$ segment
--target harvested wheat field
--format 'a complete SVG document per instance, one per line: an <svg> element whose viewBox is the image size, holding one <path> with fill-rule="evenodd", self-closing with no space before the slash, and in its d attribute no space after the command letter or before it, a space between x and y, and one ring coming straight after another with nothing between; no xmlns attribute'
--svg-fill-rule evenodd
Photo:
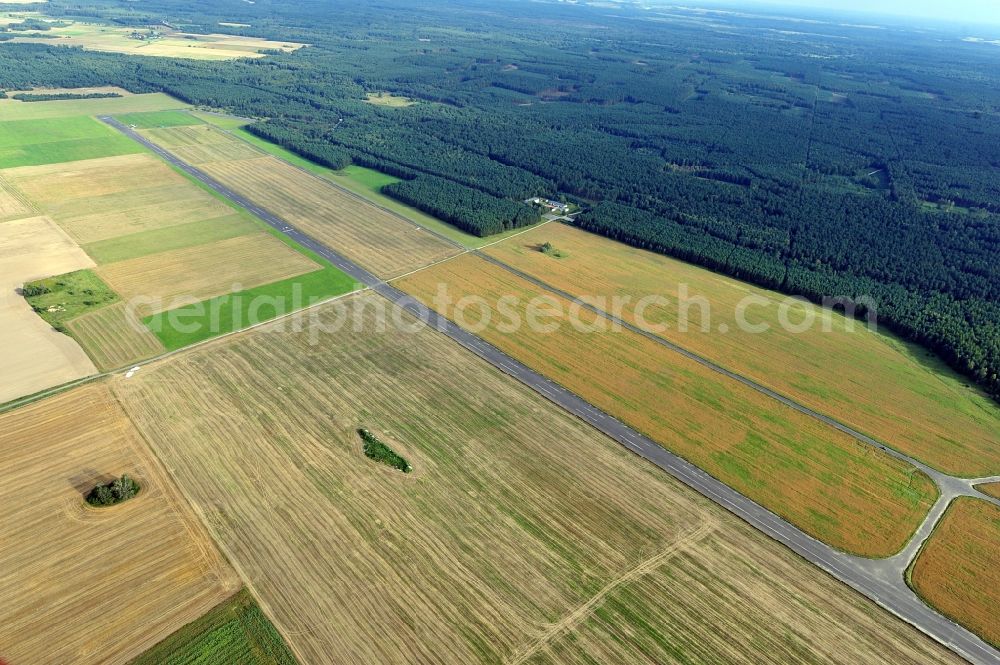
<svg viewBox="0 0 1000 665"><path fill-rule="evenodd" d="M132 155L9 170L5 173L38 207L55 220L81 245L104 241L127 235L228 216L234 212L227 205L196 186L154 156L146 154Z"/></svg>
<svg viewBox="0 0 1000 665"><path fill-rule="evenodd" d="M1000 507L986 501L967 497L960 497L954 500L919 554L911 569L910 582L917 593L930 605L977 634L995 646L1000 647L1000 615L996 612L1000 604Z"/></svg>
<svg viewBox="0 0 1000 665"><path fill-rule="evenodd" d="M611 601L653 575L693 611L660 615L680 657L720 647L720 625L753 646L735 656L745 662L784 662L788 652L812 662L955 662L954 658L912 630L594 431L431 331L411 332L391 323L385 332L376 332L375 296L361 295L318 310L323 327L344 315L363 324L313 339L311 328L295 333L284 321L149 365L132 379L115 381L115 392L215 534L303 663L500 662L528 652L556 626L584 626ZM366 459L357 428L370 428L414 465L408 475ZM669 581L676 561L695 572L700 585ZM630 611L642 616L650 608L639 598ZM654 650L622 662L651 662ZM699 619L699 612L723 617L713 624ZM748 579L721 577L735 568ZM725 646L734 655L740 641Z"/></svg>
<svg viewBox="0 0 1000 665"><path fill-rule="evenodd" d="M16 289L33 280L93 266L93 262L49 218L37 217L0 223L0 307L0 348L5 350L0 356L0 403L5 402L95 373L95 366L73 339L54 330L36 314Z"/></svg>
<svg viewBox="0 0 1000 665"><path fill-rule="evenodd" d="M101 371L113 370L156 355L165 351L158 338L148 329L128 309L126 303L119 302L75 318L68 323L69 330L87 352Z"/></svg>
<svg viewBox="0 0 1000 665"><path fill-rule="evenodd" d="M196 246L113 263L99 267L95 272L126 300L137 298L148 299L148 303L138 308L137 312L142 316L174 308L191 301L201 301L212 297L285 279L321 269L319 265L268 233L260 232L253 234Z"/></svg>
<svg viewBox="0 0 1000 665"><path fill-rule="evenodd" d="M0 654L11 663L125 663L218 603L239 588L239 581L221 557L204 530L138 436L104 385L89 385L0 416L0 503L3 513L0 523L0 598ZM133 474L143 488L136 498L117 506L97 509L86 506L83 495L96 484L123 473Z"/></svg>
<svg viewBox="0 0 1000 665"><path fill-rule="evenodd" d="M0 175L0 221L4 221L27 216L33 213L34 209L32 205L20 191Z"/></svg>
<svg viewBox="0 0 1000 665"><path fill-rule="evenodd" d="M511 308L522 321L527 321L527 303L540 294L532 284L474 255L466 255L405 278L395 285L431 306L440 285L446 285L453 302L464 297L484 298L483 308L473 303L456 315L452 308L437 307L442 313L529 366L639 430L812 535L842 550L865 556L888 556L902 548L928 511L938 493L931 480L917 470L734 381L725 378L644 337L628 331L598 330L590 333L572 326L565 314L541 322L559 329L548 331L542 326L519 325L505 331L505 319L496 305L502 296L519 299ZM581 310L579 323L591 329L598 328L605 320ZM552 298L549 304L568 312L571 304ZM480 325L488 311L492 317L488 326Z"/></svg>
<svg viewBox="0 0 1000 665"><path fill-rule="evenodd" d="M563 224L549 224L488 248L487 253L562 290L602 307L596 298L628 295L633 300L620 311L623 318L636 324L636 304L643 296L664 295L669 302L654 304L640 313L649 326L670 326L654 330L663 337L816 410L833 417L947 473L975 477L1000 473L1000 407L925 351L884 334L872 333L863 322L853 322L809 304L797 304L787 316L796 325L814 316L817 324L805 332L791 332L780 325L780 305L787 297L654 253L637 249ZM711 304L711 330L702 332L702 309L691 306L688 332L678 330L678 301L681 284L692 298L704 298ZM769 325L766 333L747 332L737 325L736 311L740 302L749 295L759 299L746 310L747 321ZM538 250L546 241L564 255L559 259ZM827 333L821 325L825 317L831 322Z"/></svg>
<svg viewBox="0 0 1000 665"><path fill-rule="evenodd" d="M146 135L181 155L185 146L195 146L202 159L193 163L217 180L383 278L390 278L458 253L459 249L436 236L337 187L324 179L305 172L279 159L257 152L252 159L225 159L238 145L240 152L250 145L214 127L200 126L150 130ZM214 134L216 138L206 138L206 134Z"/></svg>
<svg viewBox="0 0 1000 665"><path fill-rule="evenodd" d="M975 489L989 496L1000 499L1000 482L992 483L977 485Z"/></svg>
<svg viewBox="0 0 1000 665"><path fill-rule="evenodd" d="M887 621L882 610L872 605L849 607L842 604L843 588L836 581L819 574L808 588L801 587L801 563L745 525L734 523L730 529L719 529L677 552L668 560L626 584L612 588L593 608L563 625L551 627L534 642L528 643L509 663L576 665L599 663L805 663L810 662L843 663L902 662L934 662L943 657L921 639L903 646L897 631L880 632ZM692 618L717 630L690 631ZM771 626L775 634L763 642L759 641L762 626ZM947 659L962 663L961 658L948 653ZM836 650L837 642L848 646L842 653Z"/></svg>

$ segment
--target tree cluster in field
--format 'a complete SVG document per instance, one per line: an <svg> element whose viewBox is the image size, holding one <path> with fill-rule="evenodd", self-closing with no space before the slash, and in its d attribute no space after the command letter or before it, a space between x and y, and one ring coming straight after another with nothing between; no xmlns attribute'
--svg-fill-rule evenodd
<svg viewBox="0 0 1000 665"><path fill-rule="evenodd" d="M563 258L566 256L564 252L553 246L551 242L546 241L539 246L539 251L542 253L555 258Z"/></svg>
<svg viewBox="0 0 1000 665"><path fill-rule="evenodd" d="M11 98L25 102L36 102L91 99L118 98L123 96L115 92L96 92L83 94L73 93L22 93L14 94Z"/></svg>
<svg viewBox="0 0 1000 665"><path fill-rule="evenodd" d="M122 476L106 484L100 484L96 486L88 493L86 500L89 505L101 507L114 505L129 500L138 494L140 490L138 483L127 474L123 474Z"/></svg>
<svg viewBox="0 0 1000 665"><path fill-rule="evenodd" d="M47 294L51 292L49 288L43 284L37 283L30 283L24 285L21 290L22 296L26 298L32 298Z"/></svg>
<svg viewBox="0 0 1000 665"><path fill-rule="evenodd" d="M358 434L362 438L364 454L369 458L377 462L396 469L404 473L408 473L412 471L412 467L408 461L394 451L371 432L366 429L359 429Z"/></svg>
<svg viewBox="0 0 1000 665"><path fill-rule="evenodd" d="M382 187L383 193L478 236L483 237L540 222L539 212L530 205L497 197L448 180L431 176L421 176L411 180L405 180Z"/></svg>
<svg viewBox="0 0 1000 665"><path fill-rule="evenodd" d="M149 0L140 12L97 0L83 11L127 24L167 19L195 32L225 31L313 45L294 53L229 62L138 59L30 44L7 44L0 48L0 89L118 85L135 92L165 91L183 100L264 119L250 130L319 163L339 167L350 161L406 179L386 192L476 233L491 233L523 215L511 207L532 196L565 194L591 210L578 220L584 228L642 247L673 255L772 288L809 297L842 296L871 298L881 323L932 350L972 380L1000 396L1000 77L991 48L922 36L825 25L821 36L831 58L804 57L798 41L760 30L770 19L730 16L717 18L756 35L737 44L729 34L686 25L608 17L598 8L520 4L537 21L515 23L495 12L465 14L430 5L417 13L399 0L373 6L354 0L332 6L312 1L217 8L183 0ZM406 108L383 108L363 101L376 90L420 101ZM593 44L587 24L599 19L606 41ZM218 21L252 24L253 29L219 27ZM489 196L479 208L465 204L479 194ZM488 0L465 0L466 4L490 9Z"/></svg>

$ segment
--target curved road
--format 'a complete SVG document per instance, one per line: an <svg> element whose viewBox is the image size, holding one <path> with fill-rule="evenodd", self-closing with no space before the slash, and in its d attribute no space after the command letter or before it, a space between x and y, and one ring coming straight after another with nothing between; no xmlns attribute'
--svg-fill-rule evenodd
<svg viewBox="0 0 1000 665"><path fill-rule="evenodd" d="M870 560L844 554L815 539L683 459L667 451L648 438L451 322L332 249L320 243L195 167L188 164L111 117L103 116L99 119L112 126L218 193L252 213L273 228L320 255L364 285L450 338L468 350L594 427L635 453L787 547L971 662L984 665L1000 663L1000 653L973 634L927 606L904 584L891 560ZM745 384L747 379L722 371ZM785 403L787 399L775 393L774 397ZM841 429L845 428L834 421L829 424ZM685 355L692 355L677 347Z"/></svg>

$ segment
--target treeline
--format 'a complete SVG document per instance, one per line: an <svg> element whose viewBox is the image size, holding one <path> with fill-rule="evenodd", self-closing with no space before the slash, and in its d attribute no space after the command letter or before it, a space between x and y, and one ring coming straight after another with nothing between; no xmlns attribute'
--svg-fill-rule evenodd
<svg viewBox="0 0 1000 665"><path fill-rule="evenodd" d="M105 93L89 93L85 94L65 93L22 93L14 94L11 98L25 102L34 102L72 100L89 99L116 98L121 97L121 94L113 92Z"/></svg>
<svg viewBox="0 0 1000 665"><path fill-rule="evenodd" d="M483 237L536 223L540 220L540 213L530 205L498 198L477 190L446 180L431 176L423 176L386 185L381 192L402 202L417 208L477 236Z"/></svg>
<svg viewBox="0 0 1000 665"><path fill-rule="evenodd" d="M343 169L352 163L351 155L347 151L332 145L328 142L307 138L300 133L271 123L255 123L245 128L251 133L259 137L276 144L302 157L320 165L336 170Z"/></svg>

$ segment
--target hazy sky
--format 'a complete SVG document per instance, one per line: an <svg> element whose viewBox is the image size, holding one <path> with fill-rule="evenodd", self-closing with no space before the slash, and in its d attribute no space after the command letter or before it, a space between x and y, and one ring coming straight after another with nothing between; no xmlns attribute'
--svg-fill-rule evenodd
<svg viewBox="0 0 1000 665"><path fill-rule="evenodd" d="M871 12L883 14L893 14L919 18L925 17L948 20L961 23L974 24L978 22L1000 24L1000 1L996 0L761 0L773 4L780 4L796 6Z"/></svg>

